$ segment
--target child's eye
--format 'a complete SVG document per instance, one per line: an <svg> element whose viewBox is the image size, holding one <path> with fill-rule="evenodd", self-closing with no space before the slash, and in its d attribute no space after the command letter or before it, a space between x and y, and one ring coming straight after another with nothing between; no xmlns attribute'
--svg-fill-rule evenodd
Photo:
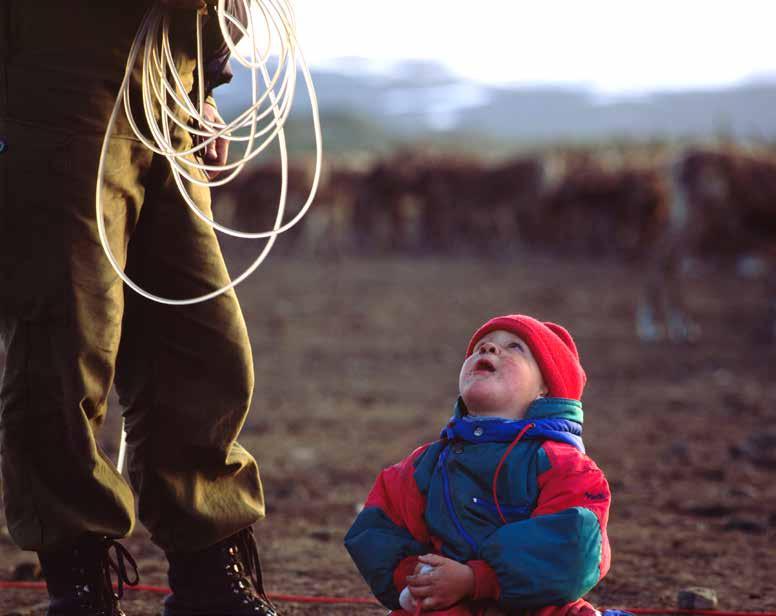
<svg viewBox="0 0 776 616"><path fill-rule="evenodd" d="M523 345L517 342L513 342L508 344L508 348L516 348L522 351L524 349Z"/></svg>

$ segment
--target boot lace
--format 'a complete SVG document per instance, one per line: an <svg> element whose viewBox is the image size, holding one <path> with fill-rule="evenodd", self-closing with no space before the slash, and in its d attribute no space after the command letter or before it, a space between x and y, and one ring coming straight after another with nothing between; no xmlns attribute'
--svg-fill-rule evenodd
<svg viewBox="0 0 776 616"><path fill-rule="evenodd" d="M243 603L252 607L256 613L265 616L277 616L277 611L264 590L260 559L252 528L248 527L235 535L234 541L225 548L229 558L226 570L232 581L233 593L241 595Z"/></svg>
<svg viewBox="0 0 776 616"><path fill-rule="evenodd" d="M93 616L124 616L124 612L120 609L119 602L124 593L124 585L133 586L139 583L139 576L136 562L127 549L117 541L109 538L102 538L101 542L99 559L97 563L91 585L86 581L82 584L76 584L75 588L77 597L84 608L100 608ZM117 591L114 592L111 572L115 572L117 577ZM85 580L86 570L82 564L78 568L81 579ZM131 566L133 577L128 574L127 565ZM115 554L115 560L109 555L112 548ZM79 557L77 548L73 555Z"/></svg>

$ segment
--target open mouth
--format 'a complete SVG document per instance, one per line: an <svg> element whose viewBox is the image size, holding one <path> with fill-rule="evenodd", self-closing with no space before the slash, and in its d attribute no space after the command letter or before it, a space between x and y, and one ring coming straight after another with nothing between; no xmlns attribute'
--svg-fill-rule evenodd
<svg viewBox="0 0 776 616"><path fill-rule="evenodd" d="M487 372L491 373L496 371L494 364L488 359L484 358L480 358L475 364L473 372Z"/></svg>

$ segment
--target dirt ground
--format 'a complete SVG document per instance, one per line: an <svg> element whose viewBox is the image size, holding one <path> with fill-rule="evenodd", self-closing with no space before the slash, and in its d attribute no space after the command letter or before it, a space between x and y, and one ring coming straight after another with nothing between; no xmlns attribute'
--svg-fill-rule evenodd
<svg viewBox="0 0 776 616"><path fill-rule="evenodd" d="M614 495L609 531L613 549L613 569L589 596L599 607L675 607L676 590L693 584L717 590L722 610L776 610L776 347L758 343L753 334L767 303L756 283L720 273L687 281L691 305L704 330L703 340L693 346L639 345L632 330L632 313L640 282L639 271L616 264L516 256L504 261L383 259L328 262L309 259L273 259L240 289L254 344L257 385L252 411L240 441L260 458L269 514L257 528L269 592L368 597L368 591L342 546L342 538L378 471L434 437L449 415L456 394L457 374L469 334L486 318L498 313L525 312L566 324L575 335L590 379L584 398L586 413L585 438L589 453L607 473ZM164 584L165 563L141 526L125 543L138 558L144 584ZM0 590L0 615L44 614L44 592ZM11 579L18 564L32 561L31 554L16 550L4 529L0 534L0 579ZM381 608L282 604L281 614L384 614ZM160 596L130 591L124 604L129 616L152 616L160 612ZM113 408L102 437L105 448L115 457L119 409Z"/></svg>

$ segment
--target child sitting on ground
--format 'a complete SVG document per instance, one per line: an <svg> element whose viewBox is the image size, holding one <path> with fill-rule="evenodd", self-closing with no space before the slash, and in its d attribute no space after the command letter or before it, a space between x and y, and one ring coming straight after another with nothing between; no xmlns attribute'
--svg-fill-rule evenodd
<svg viewBox="0 0 776 616"><path fill-rule="evenodd" d="M509 613L524 616L592 616L598 613L582 598L609 570L610 552L606 529L611 493L603 473L586 454L581 436L583 415L580 399L586 380L575 344L566 328L519 314L494 318L482 325L470 340L459 376L459 394L454 413L438 440L420 447L402 462L383 470L345 538L345 546L377 598L397 616L421 612L460 616Z"/></svg>

